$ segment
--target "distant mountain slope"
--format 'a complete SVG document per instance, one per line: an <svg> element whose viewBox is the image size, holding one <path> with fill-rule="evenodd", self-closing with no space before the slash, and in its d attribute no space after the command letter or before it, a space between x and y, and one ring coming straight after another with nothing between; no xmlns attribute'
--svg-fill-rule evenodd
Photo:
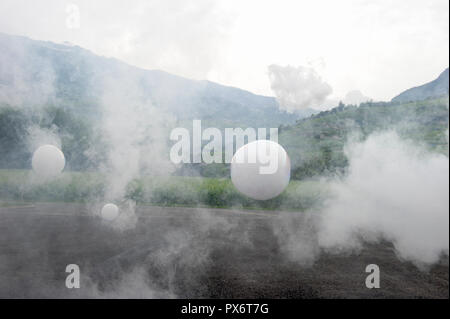
<svg viewBox="0 0 450 319"><path fill-rule="evenodd" d="M403 102L416 101L423 100L429 98L434 98L449 94L449 70L448 68L440 74L438 78L430 82L420 86L409 89L403 92L397 96L392 99L392 102Z"/></svg>
<svg viewBox="0 0 450 319"><path fill-rule="evenodd" d="M339 174L345 172L348 162L344 149L350 137L357 137L363 140L373 133L388 130L395 130L402 138L419 144L430 151L448 155L449 99L448 95L440 98L405 103L389 102L369 102L363 103L359 106L351 105L342 105L331 110L321 112L308 118L302 119L293 125L280 126L278 141L285 149L289 155L291 162L291 178L300 180L322 175ZM229 176L229 165L219 164L198 165L198 169L203 176L215 177L219 176L224 177Z"/></svg>
<svg viewBox="0 0 450 319"><path fill-rule="evenodd" d="M302 117L312 115L309 109L303 114L290 114L279 110L275 98L256 95L241 89L220 85L212 82L191 80L157 70L146 70L133 67L115 59L101 57L77 46L65 45L33 40L23 37L0 34L0 103L14 104L19 103L31 104L48 103L60 105L87 116L95 115L102 93L102 84L113 79L119 88L130 83L138 83L137 91L140 98L151 101L152 104L174 115L181 121L188 121L194 119L201 119L220 128L237 126L256 127L276 127L281 124L289 124Z"/></svg>
<svg viewBox="0 0 450 319"><path fill-rule="evenodd" d="M256 95L246 91L206 81L194 81L157 70L143 70L113 59L101 57L79 47L56 44L0 34L0 167L15 168L29 167L30 151L26 144L27 128L33 123L49 129L57 128L68 165L71 169L82 170L89 169L103 162L104 145L94 125L102 114L101 107L109 107L102 100L106 82L114 82L114 88L126 95L125 106L131 105L137 97L147 106L147 102L176 116L179 125L189 128L191 119L202 119L204 127L280 127L279 142L287 151L292 161L292 178L300 179L345 169L348 162L342 150L350 133L358 132L364 137L376 131L397 128L403 136L427 144L433 151L448 152L448 69L436 80L423 86L409 90L393 102L362 103L359 107L343 105L300 120L301 115L279 111L275 98ZM229 166L221 164L184 166L206 176L229 176ZM85 155L92 149L98 150L99 158ZM402 102L402 98L410 99L414 96L422 101ZM45 108L38 114L33 114L32 110L39 109L39 105ZM430 94L444 95L443 97L432 99ZM417 90L422 93L408 94ZM148 123L154 120L149 116Z"/></svg>
<svg viewBox="0 0 450 319"><path fill-rule="evenodd" d="M448 95L440 98L405 103L379 102L371 102L363 103L359 107L342 105L329 111L325 111L306 119L299 120L296 124L282 128L279 134L279 140L289 155L292 163L292 178L301 179L323 174L335 173L345 170L347 163L347 159L344 153L344 148L350 136L355 134L364 139L374 132L386 130L396 130L399 135L405 139L414 141L427 147L430 151L448 154L449 100Z"/></svg>

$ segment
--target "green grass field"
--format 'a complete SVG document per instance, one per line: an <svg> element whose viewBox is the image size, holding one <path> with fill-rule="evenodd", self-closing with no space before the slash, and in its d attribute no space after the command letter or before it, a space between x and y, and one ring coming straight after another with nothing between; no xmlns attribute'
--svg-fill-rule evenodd
<svg viewBox="0 0 450 319"><path fill-rule="evenodd" d="M248 198L237 191L233 185L230 179L222 178L187 177L174 176L166 177L152 177L146 176L131 181L126 188L126 198L134 200L139 204L143 204L167 206L187 206L192 207L199 206L229 208L281 210L298 210L303 211L309 209L320 202L326 191L325 183L311 180L303 181L291 181L286 190L276 198L265 201L256 201ZM47 182L39 181L32 171L26 170L8 170L0 169L0 202L4 205L13 201L23 203L41 201L46 202L50 201L65 202L87 202L103 200L108 178L100 173L74 172L65 172L55 179Z"/></svg>

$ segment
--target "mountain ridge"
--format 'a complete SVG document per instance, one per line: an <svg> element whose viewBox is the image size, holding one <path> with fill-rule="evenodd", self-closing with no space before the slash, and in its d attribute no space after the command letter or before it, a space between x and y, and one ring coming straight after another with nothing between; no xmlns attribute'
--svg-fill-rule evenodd
<svg viewBox="0 0 450 319"><path fill-rule="evenodd" d="M394 102L405 102L418 101L430 98L437 98L449 94L449 68L446 68L435 80L431 81L419 86L413 87L404 91L396 96L390 101Z"/></svg>
<svg viewBox="0 0 450 319"><path fill-rule="evenodd" d="M253 127L276 127L282 124L293 124L297 119L314 114L312 110L296 113L288 113L279 109L277 101L274 97L258 95L242 89L205 80L193 80L156 69L152 70L143 69L111 57L100 56L88 50L76 45L59 44L47 41L40 41L21 36L13 36L0 33L0 64L3 64L0 73L0 99L5 102L8 90L14 91L16 84L17 70L24 73L21 80L29 80L32 86L43 79L29 79L30 74L45 76L51 73L55 80L47 87L55 86L51 102L75 109L81 105L97 105L102 94L100 85L105 79L130 80L138 84L143 96L157 106L174 114L182 121L195 118L207 120L212 117L216 118L213 124L219 127L223 127L231 125ZM31 96L29 100L34 101L35 97Z"/></svg>
<svg viewBox="0 0 450 319"><path fill-rule="evenodd" d="M444 131L448 129L448 97L409 103L400 102L368 102L357 105L344 105L306 117L280 111L274 98L256 95L247 91L207 81L190 80L159 70L145 70L132 66L113 58L100 57L80 47L43 42L13 37L0 34L0 150L0 167L15 168L29 167L30 150L27 144L28 128L31 124L57 131L62 140L63 149L70 169L81 170L96 168L96 163L102 163L106 147L96 129L102 114L102 107L108 107L111 100L102 102L103 82L110 80L117 85L112 88L128 93L127 89L136 89L143 94L141 98L143 105L150 101L164 110L176 115L178 122L174 125L188 128L192 127L192 119L202 119L202 127L215 127L221 129L228 127L279 127L279 143L285 147L291 159L293 178L302 179L326 172L341 171L347 164L343 149L350 132L359 132L364 136L380 130L398 128L403 131L403 135L429 145L431 149L445 153L448 148L448 138ZM228 166L220 164L209 164L193 168L205 176L228 176ZM5 103L2 97L12 97L10 90L22 99L17 101L32 107L17 107L17 103ZM134 91L119 102L132 106L136 96L131 96ZM35 104L45 106L36 108L39 112L30 112ZM151 125L153 117L149 116L146 123ZM95 151L93 156L87 156L91 150ZM445 80L446 70L440 78Z"/></svg>

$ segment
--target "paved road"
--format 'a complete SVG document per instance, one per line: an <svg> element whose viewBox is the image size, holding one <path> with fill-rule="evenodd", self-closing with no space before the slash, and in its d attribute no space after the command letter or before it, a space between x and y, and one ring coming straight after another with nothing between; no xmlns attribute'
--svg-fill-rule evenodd
<svg viewBox="0 0 450 319"><path fill-rule="evenodd" d="M310 217L299 213L282 213L263 211L237 211L225 209L138 207L135 226L127 229L117 229L114 224L106 223L90 213L91 208L80 204L39 204L0 208L0 297L29 298L125 297L138 298L143 297L281 298L382 298L395 297L448 298L448 257L426 272L418 270L414 265L398 260L391 245L387 243L368 246L358 253L342 255L318 254L314 244L314 231ZM380 266L381 272L381 289L367 289L365 285L365 266L374 263ZM67 289L65 267L70 263L81 266L81 289Z"/></svg>

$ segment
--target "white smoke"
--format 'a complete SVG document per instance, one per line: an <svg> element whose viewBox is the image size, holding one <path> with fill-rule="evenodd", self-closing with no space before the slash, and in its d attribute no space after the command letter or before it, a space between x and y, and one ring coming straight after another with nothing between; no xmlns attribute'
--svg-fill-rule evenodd
<svg viewBox="0 0 450 319"><path fill-rule="evenodd" d="M16 107L22 107L35 108L44 104L54 97L54 89L55 73L48 59L37 54L30 50L29 43L25 40L21 38L8 37L0 34L0 101Z"/></svg>
<svg viewBox="0 0 450 319"><path fill-rule="evenodd" d="M168 291L158 289L154 287L146 271L142 266L138 266L128 272L124 272L119 280L112 288L107 291L100 291L96 285L92 283L90 277L83 278L87 283L88 287L83 292L88 298L113 299L121 299L125 298L136 299L149 299L172 298L176 297ZM84 294L83 297L87 297Z"/></svg>
<svg viewBox="0 0 450 319"><path fill-rule="evenodd" d="M364 248L365 243L391 242L399 259L413 262L419 269L426 269L449 253L449 158L445 155L427 152L420 147L402 139L393 131L372 134L363 142L349 141L345 151L349 161L348 175L340 179L324 180L321 188L325 190L327 199L316 209L301 214L283 213L274 225L274 231L282 248L288 257L302 265L311 266L323 252L334 254L352 253Z"/></svg>
<svg viewBox="0 0 450 319"><path fill-rule="evenodd" d="M321 105L332 92L332 87L322 79L318 73L313 68L304 66L294 67L289 65L284 67L277 65L270 65L268 68L272 91L275 93L280 109L285 110L290 113L307 108L321 108Z"/></svg>
<svg viewBox="0 0 450 319"><path fill-rule="evenodd" d="M37 148L43 145L48 144L56 146L61 149L61 139L58 134L56 125L49 128L43 128L36 124L31 124L27 129L28 143L28 147L30 152L34 152Z"/></svg>
<svg viewBox="0 0 450 319"><path fill-rule="evenodd" d="M321 216L318 238L320 246L326 249L352 249L360 247L363 241L387 240L392 242L399 257L413 262L419 266L427 265L437 262L443 253L448 253L449 245L449 158L444 155L427 153L407 142L402 140L393 131L371 135L364 143L351 143L346 150L350 163L348 176L344 180L332 183L331 188L334 197L329 200Z"/></svg>
<svg viewBox="0 0 450 319"><path fill-rule="evenodd" d="M168 156L167 143L168 130L172 124L173 118L152 105L151 101L147 99L142 89L139 85L139 77L128 69L123 72L119 71L115 76L120 78L120 81L114 80L106 80L103 87L102 106L102 117L100 123L100 129L104 139L108 146L107 160L100 169L106 174L106 181L105 200L109 202L120 202L122 206L127 208L121 208L121 218L117 220L119 228L127 228L133 226L136 220L134 213L134 203L127 202L125 197L128 184L134 179L146 174L150 175L159 174L169 174L173 168Z"/></svg>
<svg viewBox="0 0 450 319"><path fill-rule="evenodd" d="M364 95L361 91L357 90L352 90L347 93L342 101L344 104L349 105L358 105L365 102L371 101L372 99Z"/></svg>

